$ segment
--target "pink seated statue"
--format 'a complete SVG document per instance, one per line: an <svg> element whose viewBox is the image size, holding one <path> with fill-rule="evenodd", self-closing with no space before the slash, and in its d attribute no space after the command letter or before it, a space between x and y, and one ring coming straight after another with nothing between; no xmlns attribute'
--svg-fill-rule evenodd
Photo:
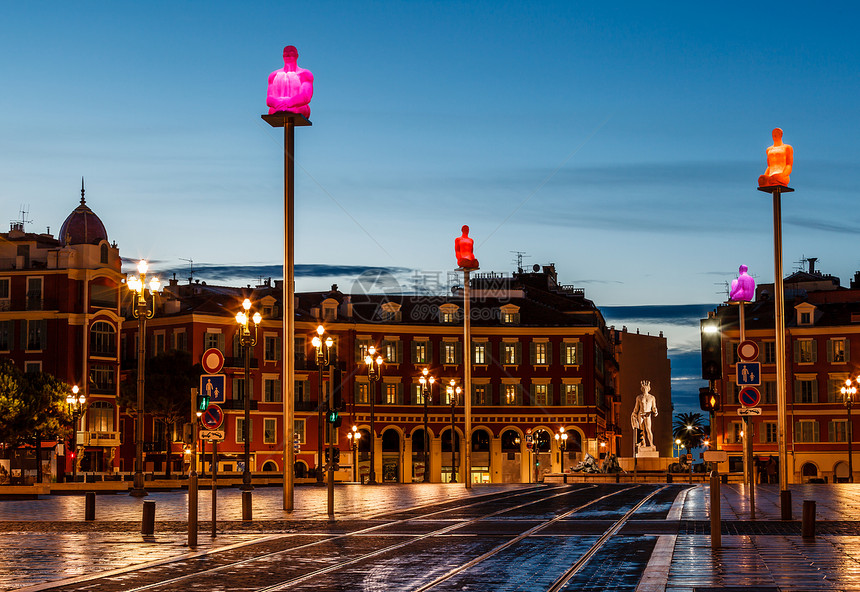
<svg viewBox="0 0 860 592"><path fill-rule="evenodd" d="M455 251L458 267L466 270L479 269L479 263L475 257L473 252L474 240L468 236L469 228L466 224L462 228L462 236L455 238Z"/></svg>
<svg viewBox="0 0 860 592"><path fill-rule="evenodd" d="M269 108L269 114L284 111L297 113L309 118L310 112L309 103L313 95L313 75L310 71L297 66L298 51L294 46L286 46L283 51L284 67L271 73L268 78L267 104Z"/></svg>
<svg viewBox="0 0 860 592"><path fill-rule="evenodd" d="M747 272L749 268L745 265L739 265L739 277L732 281L730 293L730 301L735 302L751 302L755 294L755 281Z"/></svg>
<svg viewBox="0 0 860 592"><path fill-rule="evenodd" d="M791 171L793 163L793 149L791 145L783 144L782 140L783 132L780 128L775 128L772 133L774 142L772 146L767 148L766 152L767 156L767 168L764 174L759 177L758 183L759 187L788 186Z"/></svg>

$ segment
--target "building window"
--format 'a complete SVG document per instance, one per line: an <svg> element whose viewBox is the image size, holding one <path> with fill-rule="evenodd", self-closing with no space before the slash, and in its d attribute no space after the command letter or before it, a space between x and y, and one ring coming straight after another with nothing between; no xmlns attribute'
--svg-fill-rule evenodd
<svg viewBox="0 0 860 592"><path fill-rule="evenodd" d="M113 392L115 383L114 378L115 370L113 366L108 364L90 364L90 387L92 391L107 392Z"/></svg>
<svg viewBox="0 0 860 592"><path fill-rule="evenodd" d="M572 343L563 343L564 353L564 365L580 365L582 362L582 350L581 343L577 342Z"/></svg>
<svg viewBox="0 0 860 592"><path fill-rule="evenodd" d="M264 336L264 361L269 362L277 361L281 359L281 345L280 340L277 335Z"/></svg>
<svg viewBox="0 0 860 592"><path fill-rule="evenodd" d="M490 405L489 389L489 385L485 384L473 384L473 405L486 406Z"/></svg>
<svg viewBox="0 0 860 592"><path fill-rule="evenodd" d="M114 406L108 402L102 401L97 401L90 404L87 408L87 425L89 431L104 432L111 432L115 431L114 426Z"/></svg>
<svg viewBox="0 0 860 592"><path fill-rule="evenodd" d="M282 392L280 379L264 379L264 402L282 402Z"/></svg>
<svg viewBox="0 0 860 592"><path fill-rule="evenodd" d="M13 321L0 321L0 351L8 352L11 351L11 347L13 338Z"/></svg>
<svg viewBox="0 0 860 592"><path fill-rule="evenodd" d="M533 384L533 404L535 405L544 407L548 405L548 394L549 384Z"/></svg>
<svg viewBox="0 0 860 592"><path fill-rule="evenodd" d="M10 300L10 278L0 278L0 300ZM0 305L0 310L8 310L8 304L4 305L6 306Z"/></svg>
<svg viewBox="0 0 860 592"><path fill-rule="evenodd" d="M24 369L25 373L37 373L41 371L42 367L42 361L27 361L24 365Z"/></svg>
<svg viewBox="0 0 860 592"><path fill-rule="evenodd" d="M384 404L394 405L401 404L401 399L400 395L401 385L400 383L384 383Z"/></svg>
<svg viewBox="0 0 860 592"><path fill-rule="evenodd" d="M763 387L762 400L763 404L777 404L776 381L765 381Z"/></svg>
<svg viewBox="0 0 860 592"><path fill-rule="evenodd" d="M800 315L800 319L799 324L803 325L807 325L811 324L811 313L809 312L801 312Z"/></svg>
<svg viewBox="0 0 860 592"><path fill-rule="evenodd" d="M243 433L244 427L245 422L243 417L236 417L236 443L244 443ZM250 422L248 429L248 440L253 443L253 422Z"/></svg>
<svg viewBox="0 0 860 592"><path fill-rule="evenodd" d="M565 398L564 403L567 406L580 406L584 405L584 392L581 384L577 383L572 384L565 384L564 387Z"/></svg>
<svg viewBox="0 0 860 592"><path fill-rule="evenodd" d="M827 360L831 363L845 363L849 361L849 349L848 340L844 338L828 339L827 346Z"/></svg>
<svg viewBox="0 0 860 592"><path fill-rule="evenodd" d="M777 422L763 422L763 429L764 443L776 443L778 437L777 426Z"/></svg>
<svg viewBox="0 0 860 592"><path fill-rule="evenodd" d="M223 333L217 332L211 332L207 331L204 336L204 350L212 348L218 348L224 355L225 351L225 338Z"/></svg>
<svg viewBox="0 0 860 592"><path fill-rule="evenodd" d="M458 322L459 318L459 307L454 304L444 304L439 307L439 318L441 323L446 324L454 324Z"/></svg>
<svg viewBox="0 0 860 592"><path fill-rule="evenodd" d="M385 363L394 364L402 362L402 343L398 340L384 340L381 348Z"/></svg>
<svg viewBox="0 0 860 592"><path fill-rule="evenodd" d="M427 341L412 341L412 360L413 364L425 364L430 363L428 354L429 344Z"/></svg>
<svg viewBox="0 0 860 592"><path fill-rule="evenodd" d="M817 352L816 341L813 339L803 339L795 341L795 351L794 355L796 363L813 363L817 361Z"/></svg>
<svg viewBox="0 0 860 592"><path fill-rule="evenodd" d="M483 365L487 364L487 357L486 353L487 347L487 342L473 342L473 363L477 365Z"/></svg>
<svg viewBox="0 0 860 592"><path fill-rule="evenodd" d="M92 355L97 356L115 357L116 353L116 331L113 325L106 322L100 321L93 324L90 331L90 347Z"/></svg>
<svg viewBox="0 0 860 592"><path fill-rule="evenodd" d="M310 384L308 380L296 380L294 383L294 387L295 391L294 395L296 403L304 403L306 404L310 402Z"/></svg>
<svg viewBox="0 0 860 592"><path fill-rule="evenodd" d="M109 250L107 244L103 243L100 247L100 264L108 264L108 259Z"/></svg>
<svg viewBox="0 0 860 592"><path fill-rule="evenodd" d="M26 307L27 310L42 310L43 305L42 296L42 278L28 278L27 282Z"/></svg>
<svg viewBox="0 0 860 592"><path fill-rule="evenodd" d="M46 320L27 320L26 323L26 350L31 351L41 351L45 349L46 345Z"/></svg>
<svg viewBox="0 0 860 592"><path fill-rule="evenodd" d="M844 403L844 397L841 391L842 387L845 386L845 378L833 378L832 376L827 380L828 398L828 402Z"/></svg>
<svg viewBox="0 0 860 592"><path fill-rule="evenodd" d="M454 365L458 364L457 348L458 342L443 342L443 363L447 365Z"/></svg>
<svg viewBox="0 0 860 592"><path fill-rule="evenodd" d="M277 420L274 418L264 418L264 444L275 444L277 440Z"/></svg>
<svg viewBox="0 0 860 592"><path fill-rule="evenodd" d="M164 331L159 332L155 333L155 348L154 355L159 355L164 353L166 348L166 337Z"/></svg>
<svg viewBox="0 0 860 592"><path fill-rule="evenodd" d="M847 420L834 420L829 422L829 442L847 442Z"/></svg>
<svg viewBox="0 0 860 592"><path fill-rule="evenodd" d="M305 368L306 352L306 341L304 337L294 337L294 361L297 368Z"/></svg>
<svg viewBox="0 0 860 592"><path fill-rule="evenodd" d="M732 443L737 444L743 442L743 423L736 421L735 422L731 422L729 431L727 435L728 443Z"/></svg>
<svg viewBox="0 0 860 592"><path fill-rule="evenodd" d="M547 365L549 358L549 342L532 342L532 365Z"/></svg>
<svg viewBox="0 0 860 592"><path fill-rule="evenodd" d="M368 395L369 387L368 383L356 382L355 385L355 402L358 404L368 404L369 400Z"/></svg>
<svg viewBox="0 0 860 592"><path fill-rule="evenodd" d="M90 302L93 307L111 308L115 309L117 306L117 300L118 292L115 287L102 285L92 285L90 288Z"/></svg>
<svg viewBox="0 0 860 592"><path fill-rule="evenodd" d="M239 401L244 401L245 391L245 382L244 378L237 378L239 377L233 379L233 399ZM249 391L249 395L253 401L253 377L250 382Z"/></svg>
<svg viewBox="0 0 860 592"><path fill-rule="evenodd" d="M518 365L520 362L520 346L519 342L504 342L501 344L502 350L502 360L504 365Z"/></svg>
<svg viewBox="0 0 860 592"><path fill-rule="evenodd" d="M763 364L775 364L776 353L775 352L775 341L765 341L763 344Z"/></svg>
<svg viewBox="0 0 860 592"><path fill-rule="evenodd" d="M504 405L511 406L520 405L521 403L519 389L519 384L504 384L504 395L502 403Z"/></svg>
<svg viewBox="0 0 860 592"><path fill-rule="evenodd" d="M298 436L298 440L300 444L306 444L305 429L305 419L294 419L294 435Z"/></svg>
<svg viewBox="0 0 860 592"><path fill-rule="evenodd" d="M820 441L819 436L819 432L818 421L814 420L800 420L795 423L795 442L816 442Z"/></svg>
<svg viewBox="0 0 860 592"><path fill-rule="evenodd" d="M814 403L818 402L817 391L817 380L813 378L811 379L799 379L795 381L795 395L794 399L795 403Z"/></svg>
<svg viewBox="0 0 860 592"><path fill-rule="evenodd" d="M173 349L180 351L188 351L188 345L187 334L184 329L179 329L174 331L173 336Z"/></svg>
<svg viewBox="0 0 860 592"><path fill-rule="evenodd" d="M501 312L501 320L502 324L511 325L518 325L520 321L520 316L518 312Z"/></svg>

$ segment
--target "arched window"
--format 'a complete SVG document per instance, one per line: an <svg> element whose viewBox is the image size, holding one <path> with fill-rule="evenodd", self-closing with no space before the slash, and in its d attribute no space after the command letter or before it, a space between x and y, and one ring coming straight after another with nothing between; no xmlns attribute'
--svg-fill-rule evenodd
<svg viewBox="0 0 860 592"><path fill-rule="evenodd" d="M490 435L486 430L480 429L473 432L472 437L472 452L489 452L490 448Z"/></svg>
<svg viewBox="0 0 860 592"><path fill-rule="evenodd" d="M544 453L550 452L552 439L550 435L547 431L541 429L534 432L534 451Z"/></svg>
<svg viewBox="0 0 860 592"><path fill-rule="evenodd" d="M111 432L115 431L114 426L114 405L105 401L97 401L90 404L87 409L87 425L89 431L102 432Z"/></svg>
<svg viewBox="0 0 860 592"><path fill-rule="evenodd" d="M400 440L399 433L393 429L387 429L382 435L382 452L400 452Z"/></svg>
<svg viewBox="0 0 860 592"><path fill-rule="evenodd" d="M501 437L501 448L502 452L520 452L521 448L521 437L516 430L506 430Z"/></svg>
<svg viewBox="0 0 860 592"><path fill-rule="evenodd" d="M100 248L100 264L107 264L108 262L109 249L107 244L103 243Z"/></svg>
<svg viewBox="0 0 860 592"><path fill-rule="evenodd" d="M277 465L274 461L269 460L264 463L262 467L262 471L267 472L275 472L278 470Z"/></svg>
<svg viewBox="0 0 860 592"><path fill-rule="evenodd" d="M116 329L109 322L99 321L93 324L90 330L90 354L96 356L116 357Z"/></svg>

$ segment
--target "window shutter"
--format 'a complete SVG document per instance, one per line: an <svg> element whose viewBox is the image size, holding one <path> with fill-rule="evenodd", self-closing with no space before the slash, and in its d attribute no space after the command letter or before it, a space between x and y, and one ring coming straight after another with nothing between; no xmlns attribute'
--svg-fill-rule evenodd
<svg viewBox="0 0 860 592"><path fill-rule="evenodd" d="M812 362L817 362L817 340L813 339L811 342L812 349L811 347L812 355Z"/></svg>
<svg viewBox="0 0 860 592"><path fill-rule="evenodd" d="M847 336L844 340L844 352L845 362L849 362L850 360L850 342Z"/></svg>
<svg viewBox="0 0 860 592"><path fill-rule="evenodd" d="M801 422L797 421L796 423L795 421L794 440L796 442L801 442Z"/></svg>
<svg viewBox="0 0 860 592"><path fill-rule="evenodd" d="M421 363L419 359L418 361L417 354L417 342L413 339L411 342L411 350L410 356L411 354L411 360L413 364L417 363Z"/></svg>
<svg viewBox="0 0 860 592"><path fill-rule="evenodd" d="M813 438L812 442L819 442L820 440L819 429L819 423L818 421L814 421L813 423L812 421L813 431L813 435L812 433Z"/></svg>
<svg viewBox="0 0 860 592"><path fill-rule="evenodd" d="M521 342L519 341L518 340L515 344L515 357L516 355L515 362L517 364L522 364Z"/></svg>
<svg viewBox="0 0 860 592"><path fill-rule="evenodd" d="M26 320L16 321L19 326L21 342L20 350L27 350L28 332L28 323ZM137 355L137 351L135 348L135 358Z"/></svg>
<svg viewBox="0 0 860 592"><path fill-rule="evenodd" d="M531 383L530 388L530 399L531 405L535 405L536 401L536 387L534 383Z"/></svg>
<svg viewBox="0 0 860 592"><path fill-rule="evenodd" d="M360 403L361 399L360 398L360 384L362 383L356 382L355 382L353 386L354 386L353 391L353 402L356 403Z"/></svg>
<svg viewBox="0 0 860 592"><path fill-rule="evenodd" d="M276 337L275 340L275 360L281 361L282 357L282 346L281 339Z"/></svg>
<svg viewBox="0 0 860 592"><path fill-rule="evenodd" d="M833 340L828 340L826 343L826 358L828 363L832 363L833 361L833 347L834 345Z"/></svg>
<svg viewBox="0 0 860 592"><path fill-rule="evenodd" d="M432 366L434 362L434 349L432 341L428 340L426 343L426 363L430 366Z"/></svg>
<svg viewBox="0 0 860 592"><path fill-rule="evenodd" d="M801 388L800 381L795 379L794 384L794 402L798 403L802 401L801 392Z"/></svg>
<svg viewBox="0 0 860 592"><path fill-rule="evenodd" d="M396 343L396 348L397 363L402 363L403 361L403 344L401 340L397 340Z"/></svg>
<svg viewBox="0 0 860 592"><path fill-rule="evenodd" d="M800 345L799 341L795 341L793 344L794 358L794 362L799 364L800 360Z"/></svg>
<svg viewBox="0 0 860 592"><path fill-rule="evenodd" d="M455 354L455 364L461 364L463 360L462 342L457 341L454 348Z"/></svg>
<svg viewBox="0 0 860 592"><path fill-rule="evenodd" d="M577 342L575 344L576 350L575 348L576 354L576 364L579 365L583 364L583 346L582 342Z"/></svg>
<svg viewBox="0 0 860 592"><path fill-rule="evenodd" d="M830 442L834 442L836 441L835 434L835 422L831 420L828 424L828 441Z"/></svg>
<svg viewBox="0 0 860 592"><path fill-rule="evenodd" d="M812 387L811 391L812 395L812 402L814 403L818 403L818 382L816 378L815 380L811 381L811 385ZM817 426L817 421L816 424Z"/></svg>
<svg viewBox="0 0 860 592"><path fill-rule="evenodd" d="M536 355L535 348L536 350L536 345L533 341L531 342L530 343L530 361L531 365L535 365L536 363Z"/></svg>
<svg viewBox="0 0 860 592"><path fill-rule="evenodd" d="M547 406L552 406L555 404L554 401L553 384L551 383L547 385Z"/></svg>
<svg viewBox="0 0 860 592"><path fill-rule="evenodd" d="M760 443L766 443L767 425L766 423L762 422L759 426L759 435L758 433L759 438L758 439Z"/></svg>
<svg viewBox="0 0 860 592"><path fill-rule="evenodd" d="M549 365L553 365L552 348L552 343L547 341L546 346L546 363Z"/></svg>

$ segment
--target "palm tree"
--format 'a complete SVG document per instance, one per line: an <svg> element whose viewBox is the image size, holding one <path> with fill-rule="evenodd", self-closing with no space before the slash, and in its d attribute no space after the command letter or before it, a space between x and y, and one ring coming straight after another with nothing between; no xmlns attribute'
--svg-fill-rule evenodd
<svg viewBox="0 0 860 592"><path fill-rule="evenodd" d="M681 441L681 445L686 448L688 455L693 448L702 446L703 441L709 436L711 426L705 425L703 417L701 413L680 413L675 416L673 424L673 438Z"/></svg>

